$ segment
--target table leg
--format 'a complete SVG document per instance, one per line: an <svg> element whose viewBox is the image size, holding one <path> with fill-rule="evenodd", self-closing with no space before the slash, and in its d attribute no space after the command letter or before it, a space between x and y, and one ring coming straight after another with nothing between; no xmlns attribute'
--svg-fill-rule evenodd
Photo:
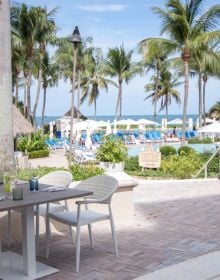
<svg viewBox="0 0 220 280"><path fill-rule="evenodd" d="M29 276L33 276L36 275L36 259L35 250L36 252L35 245L35 240L34 219L34 209L33 205L28 207L22 208L22 224L23 244L23 273Z"/></svg>

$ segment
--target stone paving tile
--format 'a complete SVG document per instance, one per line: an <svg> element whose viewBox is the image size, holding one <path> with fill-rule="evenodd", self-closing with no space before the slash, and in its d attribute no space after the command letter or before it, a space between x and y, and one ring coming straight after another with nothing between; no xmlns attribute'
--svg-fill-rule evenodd
<svg viewBox="0 0 220 280"><path fill-rule="evenodd" d="M130 280L145 274L213 251L220 250L220 221L219 217L220 209L220 182L216 180L210 181L199 181L196 183L193 181L166 181L155 182L140 180L140 185L134 190L135 214L135 218L133 222L127 222L120 224L116 224L116 228L120 258L116 259L113 248L109 224L104 222L94 226L94 249L89 248L89 240L87 230L82 230L80 273L77 275L75 272L75 247L71 242L68 232L64 232L65 236L59 236L53 235L51 239L51 252L49 260L44 258L44 238L41 239L40 253L42 256L38 258L41 262L58 268L61 272L44 278L46 280L75 280ZM21 250L20 241L12 244L13 250L20 252ZM219 277L211 280L219 280Z"/></svg>

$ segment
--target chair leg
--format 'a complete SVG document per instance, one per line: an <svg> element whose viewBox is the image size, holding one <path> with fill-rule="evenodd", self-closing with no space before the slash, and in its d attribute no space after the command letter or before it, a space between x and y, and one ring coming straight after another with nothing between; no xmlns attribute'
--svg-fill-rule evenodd
<svg viewBox="0 0 220 280"><path fill-rule="evenodd" d="M10 246L11 244L11 210L8 210L8 232L7 245Z"/></svg>
<svg viewBox="0 0 220 280"><path fill-rule="evenodd" d="M45 243L46 249L46 258L49 258L49 245L50 239L49 241L51 233L50 230L50 221L48 213L45 218L46 220L46 245Z"/></svg>
<svg viewBox="0 0 220 280"><path fill-rule="evenodd" d="M36 255L38 255L39 251L39 205L37 205L36 208L36 232L35 237L36 251Z"/></svg>
<svg viewBox="0 0 220 280"><path fill-rule="evenodd" d="M115 249L116 256L117 258L119 257L118 250L117 240L116 237L115 230L113 217L111 209L111 207L109 204L109 215L111 227L113 241Z"/></svg>
<svg viewBox="0 0 220 280"><path fill-rule="evenodd" d="M78 224L76 231L76 273L79 273L80 259L80 227Z"/></svg>
<svg viewBox="0 0 220 280"><path fill-rule="evenodd" d="M75 234L73 229L72 226L69 226L69 229L71 237L73 244L75 244Z"/></svg>
<svg viewBox="0 0 220 280"><path fill-rule="evenodd" d="M88 228L90 241L91 248L93 248L93 244L92 231L92 225L90 224L88 224Z"/></svg>

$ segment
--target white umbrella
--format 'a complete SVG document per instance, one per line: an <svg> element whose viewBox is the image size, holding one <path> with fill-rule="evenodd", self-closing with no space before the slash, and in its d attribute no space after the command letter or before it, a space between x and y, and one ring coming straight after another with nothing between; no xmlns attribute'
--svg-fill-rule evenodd
<svg viewBox="0 0 220 280"><path fill-rule="evenodd" d="M90 129L87 129L86 132L87 134L85 143L85 147L88 149L90 149L92 145L91 134Z"/></svg>
<svg viewBox="0 0 220 280"><path fill-rule="evenodd" d="M98 122L98 126L101 127L107 127L109 123L109 121L105 122L107 121L102 121L102 120Z"/></svg>
<svg viewBox="0 0 220 280"><path fill-rule="evenodd" d="M113 123L114 125L113 133L116 134L117 134L117 130L116 121L115 119Z"/></svg>
<svg viewBox="0 0 220 280"><path fill-rule="evenodd" d="M108 123L106 129L106 135L108 135L112 134L112 131L110 122L106 122Z"/></svg>
<svg viewBox="0 0 220 280"><path fill-rule="evenodd" d="M199 129L198 130L199 133L220 133L220 122L217 122L217 121L209 125L204 126Z"/></svg>
<svg viewBox="0 0 220 280"><path fill-rule="evenodd" d="M205 124L210 124L216 122L216 120L208 118L205 118Z"/></svg>
<svg viewBox="0 0 220 280"><path fill-rule="evenodd" d="M122 119L124 120L120 120L115 123L118 125L137 125L138 124L136 120L130 119Z"/></svg>
<svg viewBox="0 0 220 280"><path fill-rule="evenodd" d="M85 130L89 128L89 129L93 130L98 128L99 126L99 122L92 120L88 120L84 121L78 122L73 125L73 129L76 130Z"/></svg>
<svg viewBox="0 0 220 280"><path fill-rule="evenodd" d="M183 123L182 119L178 118L172 120L166 123L169 125L182 125Z"/></svg>
<svg viewBox="0 0 220 280"><path fill-rule="evenodd" d="M188 129L191 130L193 129L193 120L194 119L190 118L188 120Z"/></svg>
<svg viewBox="0 0 220 280"><path fill-rule="evenodd" d="M50 122L49 125L50 134L49 137L51 140L53 137L53 122Z"/></svg>
<svg viewBox="0 0 220 280"><path fill-rule="evenodd" d="M139 125L155 125L153 126L157 125L155 126L160 126L160 124L156 122L150 120L144 119L139 119L136 123Z"/></svg>

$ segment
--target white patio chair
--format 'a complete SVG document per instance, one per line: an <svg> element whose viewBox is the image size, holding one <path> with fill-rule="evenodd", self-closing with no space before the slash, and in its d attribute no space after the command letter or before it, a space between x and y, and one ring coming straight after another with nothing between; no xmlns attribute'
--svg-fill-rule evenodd
<svg viewBox="0 0 220 280"><path fill-rule="evenodd" d="M66 171L53 171L43 176L38 180L39 184L43 184L55 186L60 187L58 186L68 188L71 183L73 178L71 173ZM42 204L38 206L37 205L35 209L36 221L36 242L37 250L38 252L39 234L39 216L43 216L46 218L46 216L48 212L52 212L61 211L66 210L64 211L69 211L68 205L66 200L65 200L63 205L59 203L54 203ZM71 236L73 240L73 233L70 225L70 230ZM45 218L45 226L46 224L46 220Z"/></svg>
<svg viewBox="0 0 220 280"><path fill-rule="evenodd" d="M65 211L69 211L68 205L66 200L65 199L64 204L65 205L58 203L51 203L43 204L39 205L34 208L34 213L36 217L36 253L38 253L39 235L39 216L41 216L46 217L46 216L48 212ZM43 176L38 180L39 184L43 184L55 186L65 187L65 188L69 187L69 186L72 181L72 175L70 172L64 171L53 171ZM11 221L11 211L9 211L8 216L8 224L9 226L8 230L8 234L9 246L10 244L10 239L11 231L10 227ZM74 240L71 225L70 227L70 231L72 239ZM46 227L46 218L45 220L45 229Z"/></svg>
<svg viewBox="0 0 220 280"><path fill-rule="evenodd" d="M111 199L113 194L116 190L118 186L118 181L114 178L110 176L104 175L99 176L95 176L83 181L76 186L75 189L85 190L93 192L93 195L86 197L84 201L77 201L77 211L61 212L55 212L47 214L46 225L46 256L49 257L49 250L50 222L49 224L51 218L61 223L75 227L76 227L76 272L79 273L80 255L80 227L87 225L89 233L91 248L93 248L92 233L91 224L97 222L109 219L111 226L113 241L115 249L116 257L118 257L118 249L115 232L114 224L111 207ZM105 204L108 206L108 213L99 213L88 209L88 205L96 203ZM81 205L85 205L85 211L81 210Z"/></svg>

